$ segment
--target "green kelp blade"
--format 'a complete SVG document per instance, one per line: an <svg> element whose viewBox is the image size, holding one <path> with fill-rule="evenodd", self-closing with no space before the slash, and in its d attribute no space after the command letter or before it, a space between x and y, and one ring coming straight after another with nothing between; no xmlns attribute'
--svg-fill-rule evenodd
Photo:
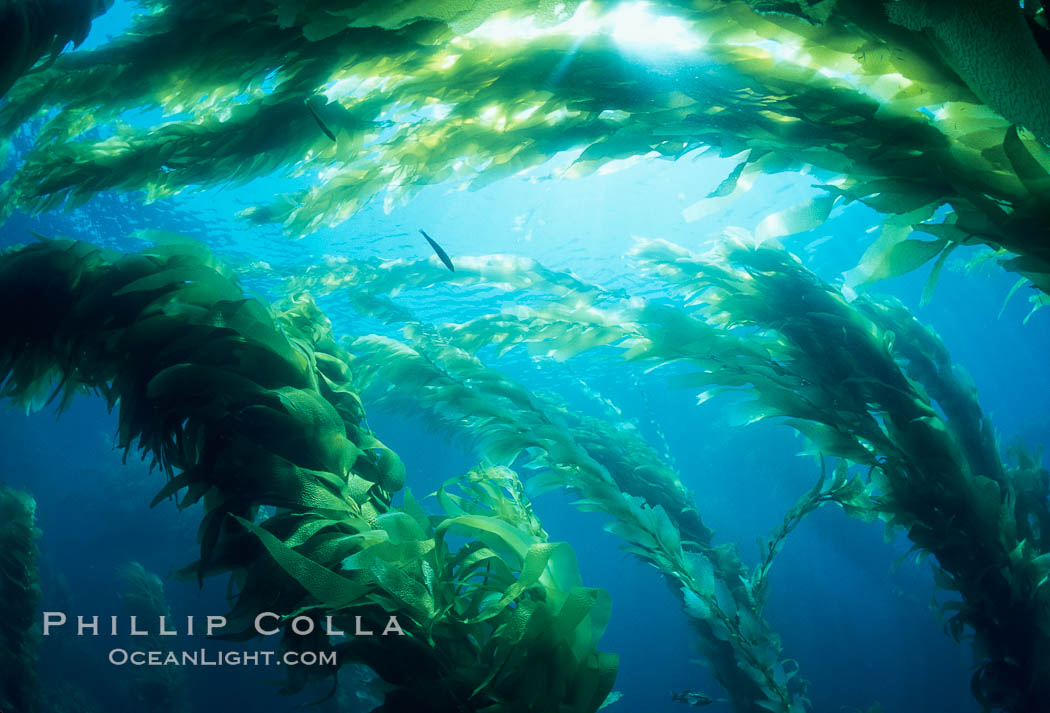
<svg viewBox="0 0 1050 713"><path fill-rule="evenodd" d="M1011 125L1007 132L1003 144L1003 148L1017 176L1029 191L1040 196L1045 200L1050 198L1050 176L1046 167L1033 153L1021 138L1016 125ZM1047 149L1033 145L1034 150L1041 150L1045 154Z"/></svg>
<svg viewBox="0 0 1050 713"><path fill-rule="evenodd" d="M309 593L330 610L345 608L361 602L365 596L374 586L345 578L320 564L301 555L286 545L265 529L241 517L234 516L237 521L249 531L257 536L280 567L291 576Z"/></svg>
<svg viewBox="0 0 1050 713"><path fill-rule="evenodd" d="M550 564L553 557L560 551L564 551L568 546L564 543L538 543L531 546L526 556L517 580L508 588L497 602L477 616L467 620L467 623L480 623L498 615L503 609L520 596L530 587L538 583Z"/></svg>
<svg viewBox="0 0 1050 713"><path fill-rule="evenodd" d="M866 285L886 279L902 275L917 269L940 253L949 242L946 238L929 241L905 238L875 251L872 255L866 253L861 267L868 273L859 285Z"/></svg>
<svg viewBox="0 0 1050 713"><path fill-rule="evenodd" d="M961 243L953 242L946 247L939 255L934 263L932 270L924 286L920 301L920 306L926 306L930 304L939 281L940 275L949 257Z"/></svg>
<svg viewBox="0 0 1050 713"><path fill-rule="evenodd" d="M505 556L509 554L515 556L518 563L523 563L534 540L521 530L498 518L478 515L463 515L444 520L435 529L435 538L439 543L443 541L446 533L453 527L465 530L491 548Z"/></svg>
<svg viewBox="0 0 1050 713"><path fill-rule="evenodd" d="M826 221L839 196L832 195L814 198L782 211L766 216L755 229L755 238L760 241L793 235L814 229Z"/></svg>
<svg viewBox="0 0 1050 713"><path fill-rule="evenodd" d="M433 595L422 581L422 576L412 576L412 570L419 571L418 561L432 548L432 542L428 541L414 546L410 544L398 546L381 543L365 550L357 562L378 584L379 589L393 597L410 616L420 623L425 623L433 619L437 612ZM416 560L401 560L407 556L417 556Z"/></svg>
<svg viewBox="0 0 1050 713"><path fill-rule="evenodd" d="M1014 283L1014 284L1008 292L1005 298L998 314L998 318L1001 318L1003 313L1011 299L1022 286L1029 283L1029 281L1026 277L1022 277Z"/></svg>

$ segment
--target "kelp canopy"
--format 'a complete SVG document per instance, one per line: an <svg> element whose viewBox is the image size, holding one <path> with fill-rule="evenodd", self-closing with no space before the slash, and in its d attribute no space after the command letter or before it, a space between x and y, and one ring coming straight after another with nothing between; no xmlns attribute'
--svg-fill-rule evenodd
<svg viewBox="0 0 1050 713"><path fill-rule="evenodd" d="M673 159L700 147L739 158L739 165L710 198L722 198L747 185L755 173L812 167L828 195L777 226L781 234L824 219L835 200L860 201L887 214L886 223L861 272L874 279L913 268L964 243L982 243L1002 251L1001 262L1045 293L1050 291L1050 174L1050 65L1045 54L1050 41L1044 2L887 0L710 0L642 6L600 1L553 3L519 0L343 3L260 0L251 3L171 2L146 1L130 32L92 51L69 54L21 79L9 92L0 119L5 134L42 112L47 117L32 152L4 188L9 206L31 211L81 203L102 190L142 190L150 200L193 187L242 182L275 171L308 178L302 190L245 211L251 221L280 223L293 236L340 222L378 195L394 204L424 185L455 179L475 187L544 162L562 150L581 151L570 172L587 173L608 160L651 154ZM660 17L651 23L664 54L652 67L632 61L616 38L625 25L638 22L638 9ZM121 122L124 111L156 108L164 115L150 127ZM28 17L43 36L66 37L53 14ZM12 45L4 67L24 67Z"/></svg>

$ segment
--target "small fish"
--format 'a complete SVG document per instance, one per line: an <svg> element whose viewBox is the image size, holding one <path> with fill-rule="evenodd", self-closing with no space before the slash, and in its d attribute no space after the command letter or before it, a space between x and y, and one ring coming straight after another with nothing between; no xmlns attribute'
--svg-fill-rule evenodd
<svg viewBox="0 0 1050 713"><path fill-rule="evenodd" d="M703 706L708 705L714 702L712 698L698 691L691 690L678 693L672 692L671 697L673 701L682 703L691 706Z"/></svg>
<svg viewBox="0 0 1050 713"><path fill-rule="evenodd" d="M337 139L335 135L323 121L308 100L306 106L311 115L325 135L333 142L337 142Z"/></svg>
<svg viewBox="0 0 1050 713"><path fill-rule="evenodd" d="M424 231L421 228L419 231L428 242L442 262L450 271L454 272L455 269L451 260L447 253L443 250L439 244L435 241Z"/></svg>

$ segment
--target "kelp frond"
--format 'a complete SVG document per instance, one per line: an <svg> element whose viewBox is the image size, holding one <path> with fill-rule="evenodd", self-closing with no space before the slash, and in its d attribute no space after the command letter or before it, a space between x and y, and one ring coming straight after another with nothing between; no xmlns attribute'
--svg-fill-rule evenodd
<svg viewBox="0 0 1050 713"><path fill-rule="evenodd" d="M236 594L228 634L245 635L258 612L356 614L371 623L393 611L402 617L403 636L372 645L367 636L352 640L349 658L367 664L392 685L383 708L390 711L515 710L561 710L591 713L606 698L615 677L615 659L593 649L608 615L605 594L581 587L567 547L547 544L536 522L510 525L506 519L525 510L520 497L511 505L498 502L509 474L491 478L498 488L472 488L469 495L500 516L455 514L434 527L407 495L404 509L390 506L391 495L404 486L405 470L399 459L366 428L344 351L332 339L330 326L310 300L295 301L277 316L262 303L244 298L237 284L214 265L205 251L167 243L128 256L72 241L47 241L0 254L0 299L36 308L6 312L0 336L0 387L4 396L26 403L49 390L66 398L83 389L99 390L119 411L118 444L127 451L138 445L170 478L154 502L182 492L181 507L203 500L199 562L187 570L199 578L230 571ZM479 538L457 549L442 542L446 530ZM332 647L332 642L287 636L285 646ZM480 542L503 561L475 556ZM482 560L494 574L475 578ZM278 509L270 518L259 514L266 504ZM299 688L302 674L289 680L290 691ZM456 599L461 591L477 592L473 599ZM452 612L454 601L468 608Z"/></svg>
<svg viewBox="0 0 1050 713"><path fill-rule="evenodd" d="M779 639L770 631L747 585L751 578L731 545L716 546L693 501L677 476L639 436L574 412L554 400L533 393L460 348L429 338L427 329L416 329L412 346L379 336L354 339L347 347L355 357L355 373L367 398L416 413L421 410L435 423L455 436L466 438L480 456L495 463L518 463L528 475L533 492L565 487L578 494L577 507L606 514L612 519L606 528L624 541L624 548L657 569L673 589L698 636L701 651L738 711L774 710L789 713L806 710L808 703L793 677L798 671L781 659Z"/></svg>
<svg viewBox="0 0 1050 713"><path fill-rule="evenodd" d="M305 518L278 533L240 518L240 523L257 536L280 569L309 596L302 607L288 615L330 615L341 630L355 631L358 626L379 634L394 618L403 634L384 637L354 636L339 644L313 640L309 647L328 646L344 660L363 660L396 688L386 695L383 711L524 711L552 710L583 713L597 710L612 688L618 659L594 650L609 617L610 603L605 591L582 587L573 552L565 543L550 543L531 510L515 475L505 468L482 467L461 480L446 483L437 495L445 514L430 518L407 492L403 508L379 515L372 529L350 537L340 536L338 521Z"/></svg>

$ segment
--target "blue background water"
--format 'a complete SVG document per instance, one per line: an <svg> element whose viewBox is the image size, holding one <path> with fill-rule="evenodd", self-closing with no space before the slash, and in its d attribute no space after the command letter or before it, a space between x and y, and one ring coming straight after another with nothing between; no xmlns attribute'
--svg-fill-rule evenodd
<svg viewBox="0 0 1050 713"><path fill-rule="evenodd" d="M136 197L104 195L69 215L15 216L0 229L0 246L27 241L29 229L135 249L127 234L144 226L180 230L200 237L229 260L256 259L290 271L317 262L323 255L413 257L430 254L416 231L424 227L452 256L504 252L535 257L547 265L608 285L637 283L625 258L635 236L665 238L697 250L729 226L753 228L764 215L816 194L813 177L788 174L766 177L723 213L688 224L681 211L710 191L729 173L733 160L686 157L677 162L643 161L617 172L570 180L537 180L569 158L561 157L531 176L514 177L473 193L433 186L389 214L376 204L342 225L299 241L236 222L236 211L290 185L276 176L233 190L207 190L145 207ZM798 660L816 711L862 710L878 701L888 711L977 711L968 689L971 652L947 637L930 606L933 589L928 566L909 560L897 571L890 570L909 545L899 537L886 541L881 525L855 522L827 507L810 516L788 540L773 569L766 619L783 638L784 654ZM132 559L163 576L195 559L198 510L177 512L170 502L147 507L164 478L133 456L125 466L112 446L116 420L99 399L84 397L65 414L0 411L0 479L29 489L38 499L45 607L98 615L121 613L114 576L116 567ZM734 427L725 402L716 399L696 407L694 393L672 390L656 377L635 384L615 370L582 361L572 367L654 440L661 432L703 516L722 542L737 542L746 561L756 561L755 538L769 533L816 476L817 466L788 429L769 424ZM877 290L898 296L943 338L956 361L973 376L985 409L1005 442L1017 436L1034 445L1050 443L1046 357L1050 350L1050 309L1022 324L1028 305L1020 294L998 312L1015 278L994 267L965 275L962 266L972 254L960 249L945 270L931 305L917 304L930 267L878 285ZM724 695L693 653L685 616L657 572L620 551L617 539L603 532L603 516L577 512L562 495L547 494L534 504L551 537L574 545L586 584L609 589L615 608L602 648L622 656L617 689L626 695L609 711L677 711L668 691L697 688L718 697ZM373 408L368 417L376 433L405 459L413 492L423 494L477 464L474 457L427 430L425 423ZM66 639L45 643L46 677L62 676L80 683L105 709L131 709L128 671L104 662L112 640ZM289 710L306 699L278 696L273 669L194 669L186 670L193 710L210 712L248 703L259 712ZM790 238L787 245L831 281L856 264L879 217L862 207L849 207L812 232ZM175 615L224 613L224 582L190 583L167 579L168 598ZM483 305L460 302L447 292L435 292L425 304L427 317L441 322L500 308L501 297ZM336 293L321 301L342 336L375 326L354 317ZM128 9L120 3L94 30L92 42L121 31ZM527 383L536 383L528 362L511 360L499 365ZM567 388L570 406L591 407ZM269 295L274 285L252 282L251 287ZM729 710L718 701L709 710Z"/></svg>

